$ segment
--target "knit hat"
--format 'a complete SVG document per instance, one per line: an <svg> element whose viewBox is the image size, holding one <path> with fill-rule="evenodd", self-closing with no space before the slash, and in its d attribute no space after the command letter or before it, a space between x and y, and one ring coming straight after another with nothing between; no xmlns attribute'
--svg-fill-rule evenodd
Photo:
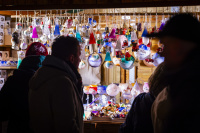
<svg viewBox="0 0 200 133"><path fill-rule="evenodd" d="M28 48L27 48L26 52L26 56L35 55L42 55L47 56L48 54L47 48L41 43L39 42L33 42L33 44L32 42Z"/></svg>

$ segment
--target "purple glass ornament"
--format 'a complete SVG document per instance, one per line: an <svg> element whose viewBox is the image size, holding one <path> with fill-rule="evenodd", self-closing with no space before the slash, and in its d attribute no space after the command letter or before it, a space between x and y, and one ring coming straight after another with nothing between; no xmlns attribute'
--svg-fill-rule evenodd
<svg viewBox="0 0 200 133"><path fill-rule="evenodd" d="M33 29L32 36L32 38L38 38L38 36L37 31L35 26Z"/></svg>
<svg viewBox="0 0 200 133"><path fill-rule="evenodd" d="M159 29L159 31L162 31L164 27L165 23L163 23L165 22L161 23L161 25Z"/></svg>
<svg viewBox="0 0 200 133"><path fill-rule="evenodd" d="M115 33L115 28L113 28L109 36L109 38L116 38Z"/></svg>

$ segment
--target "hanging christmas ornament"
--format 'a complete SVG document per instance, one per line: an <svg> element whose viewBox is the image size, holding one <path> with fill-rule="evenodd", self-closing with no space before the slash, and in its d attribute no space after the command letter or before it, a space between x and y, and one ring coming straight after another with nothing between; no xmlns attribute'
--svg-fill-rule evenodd
<svg viewBox="0 0 200 133"><path fill-rule="evenodd" d="M137 52L139 48L140 47L136 44L138 43L134 41L136 40L132 40L131 43L132 48L132 52L136 52L135 51Z"/></svg>
<svg viewBox="0 0 200 133"><path fill-rule="evenodd" d="M96 44L95 38L93 32L91 32L90 35L89 44Z"/></svg>
<svg viewBox="0 0 200 133"><path fill-rule="evenodd" d="M123 69L128 70L132 68L133 68L133 63L134 65L135 58L128 53L128 55L126 51L125 57L121 59L120 65Z"/></svg>
<svg viewBox="0 0 200 133"><path fill-rule="evenodd" d="M163 48L160 47L156 50L159 55L163 52Z"/></svg>
<svg viewBox="0 0 200 133"><path fill-rule="evenodd" d="M102 62L102 58L101 55L94 53L95 54L91 54L88 58L88 62L91 67L99 67L100 66Z"/></svg>
<svg viewBox="0 0 200 133"><path fill-rule="evenodd" d="M97 23L96 20L95 20L92 18L88 18L88 23L93 26L96 26Z"/></svg>
<svg viewBox="0 0 200 133"><path fill-rule="evenodd" d="M79 62L79 67L77 68L82 69L86 67L86 64L82 59L80 63Z"/></svg>
<svg viewBox="0 0 200 133"><path fill-rule="evenodd" d="M103 61L113 61L111 59L110 52L106 52L105 60Z"/></svg>
<svg viewBox="0 0 200 133"><path fill-rule="evenodd" d="M23 41L20 46L21 50L23 50L27 49L27 45L28 44L24 43L24 41Z"/></svg>
<svg viewBox="0 0 200 133"><path fill-rule="evenodd" d="M165 22L163 20L159 29L159 31L162 31L165 25Z"/></svg>
<svg viewBox="0 0 200 133"><path fill-rule="evenodd" d="M19 33L15 31L15 32L12 33L11 44L12 42L12 49L19 50L19 45L18 47L19 43Z"/></svg>
<svg viewBox="0 0 200 133"><path fill-rule="evenodd" d="M105 63L105 67L109 69L111 69L114 65L112 61L106 61Z"/></svg>
<svg viewBox="0 0 200 133"><path fill-rule="evenodd" d="M139 58L138 56L139 60L146 60L144 59L149 58L151 51L150 50L146 45L142 44L140 45L139 46L139 51L138 49Z"/></svg>
<svg viewBox="0 0 200 133"><path fill-rule="evenodd" d="M76 38L80 43L82 41L81 36L78 30L76 33Z"/></svg>
<svg viewBox="0 0 200 133"><path fill-rule="evenodd" d="M110 28L106 27L105 28L106 33L109 33L109 29Z"/></svg>
<svg viewBox="0 0 200 133"><path fill-rule="evenodd" d="M128 42L129 41L125 40L123 42L122 48L124 48L128 47Z"/></svg>
<svg viewBox="0 0 200 133"><path fill-rule="evenodd" d="M68 26L66 26L68 29L71 28L71 27L73 23L72 19L68 19L66 25Z"/></svg>
<svg viewBox="0 0 200 133"><path fill-rule="evenodd" d="M50 33L49 26L49 22L48 17L45 17L44 20L44 25L43 34L47 35L47 37Z"/></svg>
<svg viewBox="0 0 200 133"><path fill-rule="evenodd" d="M141 37L146 37L148 34L147 28L145 27Z"/></svg>
<svg viewBox="0 0 200 133"><path fill-rule="evenodd" d="M154 67L154 63L153 65L154 60L151 58L154 54L155 53L151 53L149 58L147 58L144 60L143 61L144 64L149 67Z"/></svg>
<svg viewBox="0 0 200 133"><path fill-rule="evenodd" d="M122 52L121 53L122 47L121 43L121 39L120 37L117 41L115 49L116 53L116 57L119 58L121 58Z"/></svg>
<svg viewBox="0 0 200 133"><path fill-rule="evenodd" d="M86 60L85 47L85 46L83 42L80 43L81 52L80 59L82 60ZM88 56L89 56L89 55L88 54Z"/></svg>
<svg viewBox="0 0 200 133"><path fill-rule="evenodd" d="M103 39L100 39L98 36L97 41L98 53L102 53L101 52L100 50L103 44Z"/></svg>
<svg viewBox="0 0 200 133"><path fill-rule="evenodd" d="M148 93L149 91L149 87L148 82L144 82L143 88L143 92Z"/></svg>
<svg viewBox="0 0 200 133"><path fill-rule="evenodd" d="M118 27L115 32L115 34L118 34L116 35L120 34L120 29Z"/></svg>
<svg viewBox="0 0 200 133"><path fill-rule="evenodd" d="M55 26L54 35L56 36L60 35L59 25L57 23Z"/></svg>
<svg viewBox="0 0 200 133"><path fill-rule="evenodd" d="M143 41L141 37L138 41L138 45L144 44L143 43Z"/></svg>
<svg viewBox="0 0 200 133"><path fill-rule="evenodd" d="M131 59L131 54L127 51L126 50L125 57L126 61L130 61Z"/></svg>
<svg viewBox="0 0 200 133"><path fill-rule="evenodd" d="M121 58L114 57L113 60L114 65L119 66L120 66L120 64Z"/></svg>
<svg viewBox="0 0 200 133"><path fill-rule="evenodd" d="M87 58L90 54L89 48L85 48L85 55Z"/></svg>
<svg viewBox="0 0 200 133"><path fill-rule="evenodd" d="M137 25L137 31L142 31L142 25L143 24L139 23Z"/></svg>
<svg viewBox="0 0 200 133"><path fill-rule="evenodd" d="M109 38L116 38L115 33L115 28L113 28L109 36Z"/></svg>
<svg viewBox="0 0 200 133"><path fill-rule="evenodd" d="M152 58L154 60L153 64L155 65L153 66L157 66L163 62L164 62L164 57L161 57L160 54L156 53L155 53Z"/></svg>
<svg viewBox="0 0 200 133"><path fill-rule="evenodd" d="M38 36L36 27L34 27L33 30L32 34L32 38L38 38Z"/></svg>
<svg viewBox="0 0 200 133"><path fill-rule="evenodd" d="M22 29L22 24L21 23L17 23L16 28L17 31L21 31Z"/></svg>

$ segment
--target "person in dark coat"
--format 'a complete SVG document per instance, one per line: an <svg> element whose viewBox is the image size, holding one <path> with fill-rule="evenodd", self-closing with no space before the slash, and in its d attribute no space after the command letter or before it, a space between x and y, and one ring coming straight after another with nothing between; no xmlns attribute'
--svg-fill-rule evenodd
<svg viewBox="0 0 200 133"><path fill-rule="evenodd" d="M147 132L149 133L153 133L153 127L151 117L151 107L155 99L155 98L162 90L165 85L165 81L162 77L162 73L164 72L164 65L163 63L159 65L150 77L148 83L149 83L149 87L150 89L148 93L142 93L137 96L134 100L132 104L131 108L125 121L120 127L119 132L122 133L143 133ZM161 81L164 84L160 84Z"/></svg>
<svg viewBox="0 0 200 133"><path fill-rule="evenodd" d="M28 48L26 52L26 56L22 61L18 69L14 70L13 75L9 77L8 78L0 92L0 121L8 121L8 124L7 133L31 133L31 131L29 127L29 106L28 102L29 82L30 78L33 76L36 71L40 68L45 57L48 53L46 48L43 44L36 42L31 44Z"/></svg>
<svg viewBox="0 0 200 133"><path fill-rule="evenodd" d="M84 133L83 115L84 111L82 100L83 91L82 84L82 80L81 76L78 71L78 67L80 62L80 57L81 51L79 43L77 39L73 37L66 36L60 36L54 40L52 47L52 55L47 56L42 64L42 66L34 75L31 79L29 84L30 88L29 95L30 117L30 121L31 127L35 133Z"/></svg>
<svg viewBox="0 0 200 133"><path fill-rule="evenodd" d="M199 38L200 24L197 18L190 14L179 14L172 17L165 25L162 31L159 32L159 33L147 35L149 36L158 37L163 45L163 51L161 55L165 57L164 64L165 64L164 79L167 80L167 85L163 89L158 95L153 103L151 111L152 121L154 129L154 133L189 133L199 132L200 116L200 100L199 96L200 92L199 80L200 70L200 61L199 63L200 55L200 40Z"/></svg>

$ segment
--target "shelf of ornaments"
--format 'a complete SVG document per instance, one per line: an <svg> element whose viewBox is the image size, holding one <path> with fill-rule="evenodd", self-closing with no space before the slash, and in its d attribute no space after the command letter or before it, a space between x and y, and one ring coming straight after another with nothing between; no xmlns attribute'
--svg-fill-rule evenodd
<svg viewBox="0 0 200 133"><path fill-rule="evenodd" d="M17 69L17 66L0 66L0 70L4 70L11 69L12 70Z"/></svg>

